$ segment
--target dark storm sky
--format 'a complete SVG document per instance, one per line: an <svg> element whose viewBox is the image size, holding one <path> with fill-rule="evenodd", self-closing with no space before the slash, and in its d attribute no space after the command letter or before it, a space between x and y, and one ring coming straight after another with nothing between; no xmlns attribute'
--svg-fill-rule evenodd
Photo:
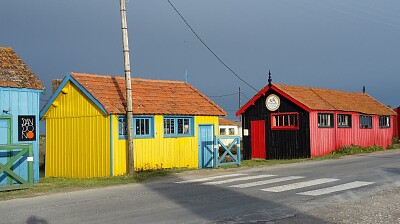
<svg viewBox="0 0 400 224"><path fill-rule="evenodd" d="M267 83L267 72L271 70L274 83L319 87L357 92L365 85L368 93L383 103L395 107L400 105L399 85L400 79L400 1L396 0L206 0L170 0L203 40L226 64L254 88L260 91ZM0 5L0 46L11 46L31 68L47 88L47 94L42 96L42 104L51 96L51 79L62 78L70 71L114 75L123 75L123 63L119 4L119 0L1 0ZM127 0L129 38L131 53L132 77L175 80L185 80L185 71L188 70L188 82L207 95L229 113L228 118L233 118L238 106L238 88L243 89L242 105L257 92L237 78L226 68L202 45L169 4L167 0Z"/></svg>

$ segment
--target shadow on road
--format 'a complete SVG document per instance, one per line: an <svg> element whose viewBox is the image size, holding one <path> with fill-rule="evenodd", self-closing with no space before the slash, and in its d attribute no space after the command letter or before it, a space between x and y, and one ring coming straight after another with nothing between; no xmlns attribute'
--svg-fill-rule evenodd
<svg viewBox="0 0 400 224"><path fill-rule="evenodd" d="M26 223L29 224L48 224L48 221L44 219L39 218L35 216L31 216L27 219Z"/></svg>
<svg viewBox="0 0 400 224"><path fill-rule="evenodd" d="M268 199L268 194L261 191L255 196L250 195L250 190L254 195L254 190L243 189L239 191L233 189L226 186L206 185L199 183L175 183L183 180L175 177L169 182L155 182L145 183L144 185L155 193L160 195L170 201L194 214L199 219L186 220L185 218L177 216L174 221L177 223L266 223L330 223L328 222L308 215L282 204L280 204ZM163 220L168 223L168 216Z"/></svg>

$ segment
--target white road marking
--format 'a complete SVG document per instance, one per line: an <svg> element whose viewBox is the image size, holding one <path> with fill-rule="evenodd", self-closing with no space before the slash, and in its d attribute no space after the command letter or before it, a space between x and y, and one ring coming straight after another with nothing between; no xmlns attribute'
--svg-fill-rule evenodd
<svg viewBox="0 0 400 224"><path fill-rule="evenodd" d="M321 179L317 179L308 181L301 182L290 184L274 187L269 188L261 189L262 191L275 192L282 192L297 189L312 186L327 183L337 181L340 179L322 178Z"/></svg>
<svg viewBox="0 0 400 224"><path fill-rule="evenodd" d="M309 191L298 193L298 194L302 195L317 196L331 193L341 191L352 189L360 187L369 185L375 183L373 182L367 182L359 181L356 181L352 182L335 186L316 190Z"/></svg>
<svg viewBox="0 0 400 224"><path fill-rule="evenodd" d="M299 176L287 176L289 177L284 177L271 179L267 180L260 181L248 183L235 185L230 186L228 187L239 188L245 188L257 186L270 184L272 183L276 183L286 181L300 179L305 177Z"/></svg>
<svg viewBox="0 0 400 224"><path fill-rule="evenodd" d="M209 177L205 178L195 179L182 181L176 182L174 183L193 183L197 182L210 181L212 180L225 178L232 177L247 175L248 174L244 174L237 173L233 174L230 174L218 176Z"/></svg>
<svg viewBox="0 0 400 224"><path fill-rule="evenodd" d="M212 182L207 182L203 184L208 185L217 185L222 184L229 183L237 181L242 181L256 179L264 178L268 177L277 176L275 175L257 175L255 176L249 176L236 178L225 180L216 181Z"/></svg>

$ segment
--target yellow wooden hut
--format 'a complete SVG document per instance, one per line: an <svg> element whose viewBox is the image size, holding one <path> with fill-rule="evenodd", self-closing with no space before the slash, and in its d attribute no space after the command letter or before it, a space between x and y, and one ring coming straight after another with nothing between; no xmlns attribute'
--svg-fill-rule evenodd
<svg viewBox="0 0 400 224"><path fill-rule="evenodd" d="M125 98L125 77L71 73L65 77L39 115L46 123L46 176L87 178L92 177L113 176L126 174L128 170ZM135 78L132 82L134 149L134 170L142 170L179 167L196 168L211 167L213 158L212 151L214 138L218 130L218 117L227 115L225 111L188 83L178 81L150 80Z"/></svg>

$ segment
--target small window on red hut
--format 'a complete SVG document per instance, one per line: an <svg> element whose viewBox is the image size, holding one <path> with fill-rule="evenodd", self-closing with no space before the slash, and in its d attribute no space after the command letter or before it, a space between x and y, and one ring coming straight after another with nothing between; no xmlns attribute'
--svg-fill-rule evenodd
<svg viewBox="0 0 400 224"><path fill-rule="evenodd" d="M379 127L382 128L390 128L390 116L379 116Z"/></svg>
<svg viewBox="0 0 400 224"><path fill-rule="evenodd" d="M295 113L272 113L271 116L271 129L274 130L298 130L299 128L299 117L297 112L293 112Z"/></svg>

